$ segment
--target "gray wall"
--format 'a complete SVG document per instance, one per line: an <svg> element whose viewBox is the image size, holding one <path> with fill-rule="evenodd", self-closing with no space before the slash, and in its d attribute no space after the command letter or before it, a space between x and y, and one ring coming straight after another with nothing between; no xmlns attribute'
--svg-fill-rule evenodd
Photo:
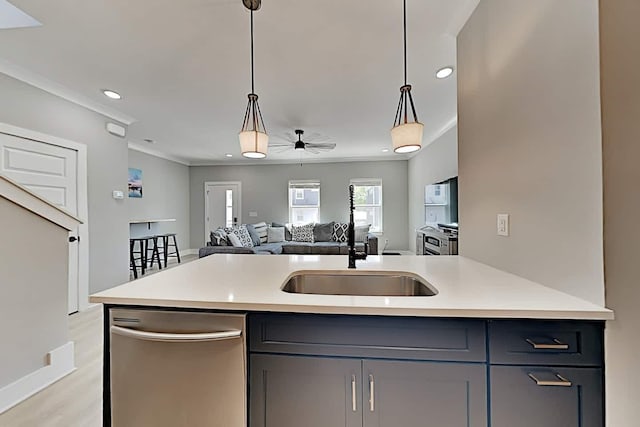
<svg viewBox="0 0 640 427"><path fill-rule="evenodd" d="M67 139L87 145L88 158L89 248L89 291L95 292L112 287L128 280L128 216L126 201L112 199L112 190L125 190L127 185L127 145L122 139L107 134L105 130L106 117L0 73L0 121L16 126ZM27 232L23 239L34 241L40 241L37 233Z"/></svg>
<svg viewBox="0 0 640 427"><path fill-rule="evenodd" d="M606 367L607 425L613 427L632 427L638 425L638 403L640 399L640 372L637 368L640 352L639 332L640 324L640 287L638 283L640 275L640 264L637 259L640 252L640 197L638 197L640 146L640 35L638 20L640 14L640 3L636 0L619 0L614 2L604 1L600 3L601 21L601 71L604 184L604 239L606 298L607 306L615 311L616 320L607 323L606 334Z"/></svg>
<svg viewBox="0 0 640 427"><path fill-rule="evenodd" d="M163 219L174 218L177 222L161 222L152 224L149 231L147 224L131 224L130 229L131 237L172 232L177 233L178 245L181 251L190 248L189 223L189 167L185 165L153 156L133 150L129 150L129 167L142 170L143 198L128 198L128 205L129 219L133 220L146 219Z"/></svg>
<svg viewBox="0 0 640 427"><path fill-rule="evenodd" d="M458 36L458 103L460 222L460 254L599 304L604 303L602 223L602 170L599 84L598 0L483 0ZM510 214L511 237L496 236L496 215L500 213Z"/></svg>
<svg viewBox="0 0 640 427"><path fill-rule="evenodd" d="M289 180L319 179L321 184L320 196L321 202L321 221L348 221L348 187L350 178L381 178L383 182L383 223L384 233L379 243L380 250L384 245L384 239L389 238L389 249L408 249L406 226L408 217L407 212L408 199L407 184L407 161L375 161L373 162L354 162L315 164L258 165L240 166L203 166L190 168L191 214L191 244L195 247L204 246L204 182L209 181L242 181L242 209L241 218L243 223L270 222L288 222L288 199L287 190ZM258 217L248 217L250 211L258 212Z"/></svg>
<svg viewBox="0 0 640 427"><path fill-rule="evenodd" d="M454 127L424 148L408 161L408 190L409 222L408 237L411 251L415 250L415 241L416 229L425 225L425 211L424 206L425 186L448 179L458 175L457 127Z"/></svg>
<svg viewBox="0 0 640 427"><path fill-rule="evenodd" d="M0 336L2 340L0 355L0 389L9 384L45 366L45 355L68 342L67 314L68 276L68 232L62 228L1 197L0 198L0 232L2 236L0 247Z"/></svg>

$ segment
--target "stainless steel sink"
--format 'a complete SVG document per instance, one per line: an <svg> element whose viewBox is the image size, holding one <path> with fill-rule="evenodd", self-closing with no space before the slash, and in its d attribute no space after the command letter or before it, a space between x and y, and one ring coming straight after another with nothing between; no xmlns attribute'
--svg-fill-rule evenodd
<svg viewBox="0 0 640 427"><path fill-rule="evenodd" d="M353 273L345 273L333 272L329 273L321 272L302 272L292 275L282 287L282 291L290 293L334 295L369 296L434 296L438 291L419 277L404 273L371 272Z"/></svg>

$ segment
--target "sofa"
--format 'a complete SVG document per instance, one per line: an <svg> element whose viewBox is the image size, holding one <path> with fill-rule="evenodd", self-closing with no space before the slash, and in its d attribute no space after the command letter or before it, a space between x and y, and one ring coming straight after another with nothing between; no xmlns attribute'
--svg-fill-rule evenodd
<svg viewBox="0 0 640 427"><path fill-rule="evenodd" d="M306 227L313 227L313 237L307 241L295 241L296 236L292 232L292 226L275 223L244 224L238 228L244 227L255 232L250 234L252 239L252 246L233 246L219 236L225 234L218 229L210 233L210 240L207 245L199 250L199 258L215 254L263 254L332 255L347 255L349 247L346 238L345 224L332 222L330 223L310 224ZM378 236L368 232L369 226L356 227L356 240L355 245L356 251L363 252L366 244L368 255L378 255ZM284 228L284 240L271 243L265 236L269 232L268 228ZM333 230L332 234L327 233L329 229Z"/></svg>

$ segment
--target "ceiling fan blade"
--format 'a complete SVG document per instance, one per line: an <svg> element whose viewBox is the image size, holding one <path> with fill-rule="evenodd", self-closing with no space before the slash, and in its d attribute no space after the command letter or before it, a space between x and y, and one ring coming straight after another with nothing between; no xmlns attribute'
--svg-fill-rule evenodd
<svg viewBox="0 0 640 427"><path fill-rule="evenodd" d="M270 135L270 140L275 142L276 141L279 143L290 143L292 144L296 142L292 140L291 140L283 135Z"/></svg>
<svg viewBox="0 0 640 427"><path fill-rule="evenodd" d="M305 147L305 152L308 152L314 154L318 154L321 152L316 149L317 148L311 147L308 145L310 144L306 144Z"/></svg>
<svg viewBox="0 0 640 427"><path fill-rule="evenodd" d="M288 146L279 146L277 147L269 146L269 150L274 153L282 153L290 151L292 149Z"/></svg>
<svg viewBox="0 0 640 427"><path fill-rule="evenodd" d="M336 143L307 143L306 142L305 147L323 150L330 150L335 149L336 145Z"/></svg>
<svg viewBox="0 0 640 427"><path fill-rule="evenodd" d="M330 140L330 138L329 137L316 132L315 132L307 136L303 139L306 142L326 142Z"/></svg>
<svg viewBox="0 0 640 427"><path fill-rule="evenodd" d="M272 142L268 144L268 147L285 147L290 148L288 147L293 147L293 144L289 142Z"/></svg>

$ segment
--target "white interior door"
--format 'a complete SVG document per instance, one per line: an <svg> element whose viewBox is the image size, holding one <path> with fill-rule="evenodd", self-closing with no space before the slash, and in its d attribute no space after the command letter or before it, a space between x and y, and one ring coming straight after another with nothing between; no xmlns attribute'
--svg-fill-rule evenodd
<svg viewBox="0 0 640 427"><path fill-rule="evenodd" d="M0 132L0 172L55 205L78 217L78 151L38 141L6 134ZM69 313L78 311L79 295L79 247L79 230L74 230L69 233L70 240L77 239L69 244Z"/></svg>
<svg viewBox="0 0 640 427"><path fill-rule="evenodd" d="M207 182L205 185L205 242L209 240L209 233L219 227L229 227L240 222L239 216L241 212L240 206L241 194L241 183L237 182Z"/></svg>

